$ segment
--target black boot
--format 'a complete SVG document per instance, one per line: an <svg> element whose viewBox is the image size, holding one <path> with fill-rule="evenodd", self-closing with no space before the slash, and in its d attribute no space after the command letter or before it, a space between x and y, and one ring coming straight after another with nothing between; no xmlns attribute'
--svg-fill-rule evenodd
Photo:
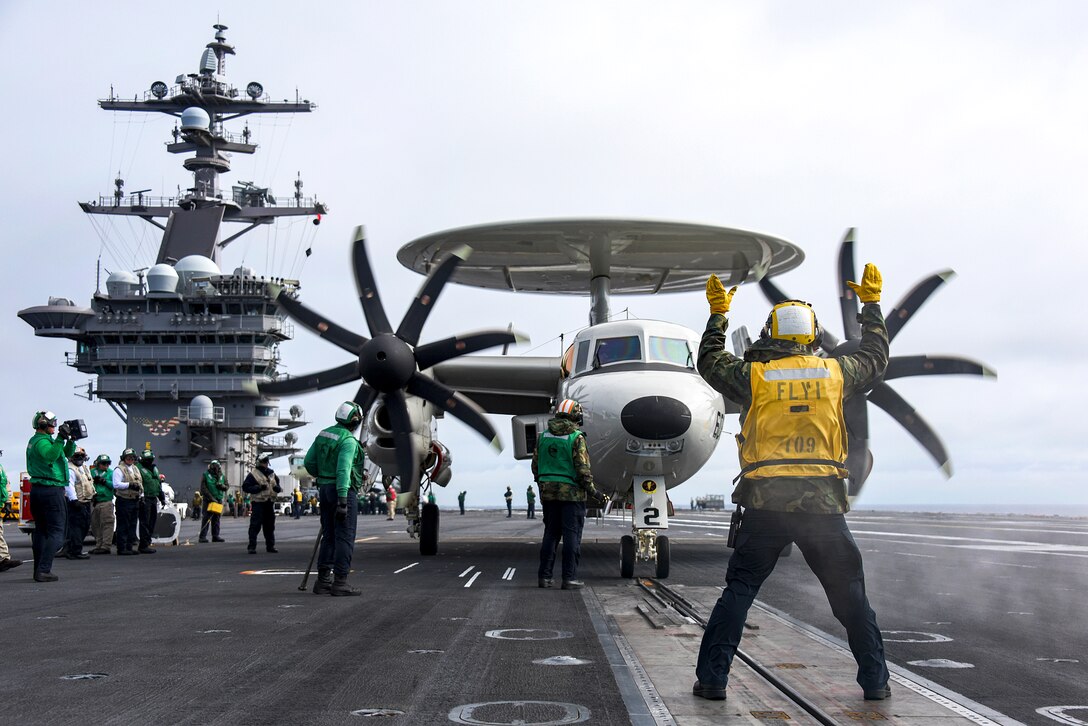
<svg viewBox="0 0 1088 726"><path fill-rule="evenodd" d="M320 569L317 578L314 583L312 590L313 594L318 595L324 595L331 594L333 581L333 577L331 568L327 569Z"/></svg>
<svg viewBox="0 0 1088 726"><path fill-rule="evenodd" d="M331 596L360 596L362 591L347 584L347 575L343 576L337 576L331 586Z"/></svg>

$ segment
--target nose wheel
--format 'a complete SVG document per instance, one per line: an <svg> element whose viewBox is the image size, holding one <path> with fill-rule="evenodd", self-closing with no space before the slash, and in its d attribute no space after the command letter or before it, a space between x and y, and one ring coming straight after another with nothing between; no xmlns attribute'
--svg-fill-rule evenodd
<svg viewBox="0 0 1088 726"><path fill-rule="evenodd" d="M670 546L668 536L658 534L656 529L636 529L633 535L624 535L621 539L621 557L620 570L621 578L633 578L636 561L655 562L655 577L661 579L668 578L670 570Z"/></svg>

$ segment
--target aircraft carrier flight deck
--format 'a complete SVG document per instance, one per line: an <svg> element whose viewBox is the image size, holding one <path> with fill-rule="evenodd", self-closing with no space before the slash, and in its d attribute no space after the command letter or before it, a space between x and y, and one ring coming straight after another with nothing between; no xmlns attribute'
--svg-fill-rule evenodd
<svg viewBox="0 0 1088 726"><path fill-rule="evenodd" d="M881 626L892 676L890 700L866 702L854 679L855 665L819 586L796 549L780 561L752 609L724 702L696 699L690 694L701 629L724 583L728 514L678 511L670 523L672 568L669 579L656 581L650 563L638 563L634 579L620 579L618 538L631 528L619 513L586 524L579 575L588 586L579 592L537 588L536 572L541 522L516 511L443 511L440 554L422 558L401 517L360 516L351 581L364 590L359 598L320 597L298 590L318 531L317 517L277 518L277 554L245 552L247 519L224 517L224 543L197 544L197 523L184 521L178 546L159 546L155 557L96 556L86 561L57 560L58 583L34 584L29 565L0 574L3 634L3 723L192 724L447 724L597 724L854 723L868 721L935 724L1084 723L1088 718L1088 655L1083 626L1088 620L1088 519L856 512L847 517L865 559L868 593ZM13 557L31 560L29 538L7 527Z"/></svg>

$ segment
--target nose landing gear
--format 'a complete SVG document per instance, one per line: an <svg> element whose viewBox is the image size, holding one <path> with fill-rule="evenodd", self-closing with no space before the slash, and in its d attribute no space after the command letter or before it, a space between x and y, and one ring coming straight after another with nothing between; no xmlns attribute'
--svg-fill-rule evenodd
<svg viewBox="0 0 1088 726"><path fill-rule="evenodd" d="M657 534L657 530L633 528L633 535L624 535L621 539L621 555L620 574L623 579L634 577L635 561L655 562L655 577L661 579L667 578L670 570L670 546L668 536Z"/></svg>

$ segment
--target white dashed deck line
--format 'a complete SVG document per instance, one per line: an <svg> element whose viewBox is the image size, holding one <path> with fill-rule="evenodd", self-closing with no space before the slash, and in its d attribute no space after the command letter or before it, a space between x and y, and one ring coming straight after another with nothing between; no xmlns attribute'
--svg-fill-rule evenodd
<svg viewBox="0 0 1088 726"><path fill-rule="evenodd" d="M477 571L466 583L463 587L467 588L471 587L474 582L482 573L482 571Z"/></svg>
<svg viewBox="0 0 1088 726"><path fill-rule="evenodd" d="M414 562L400 569L394 571L394 574L398 574L413 567L414 567L420 563L418 562Z"/></svg>
<svg viewBox="0 0 1088 726"><path fill-rule="evenodd" d="M463 578L475 568L475 566L470 566L462 572L458 577Z"/></svg>

